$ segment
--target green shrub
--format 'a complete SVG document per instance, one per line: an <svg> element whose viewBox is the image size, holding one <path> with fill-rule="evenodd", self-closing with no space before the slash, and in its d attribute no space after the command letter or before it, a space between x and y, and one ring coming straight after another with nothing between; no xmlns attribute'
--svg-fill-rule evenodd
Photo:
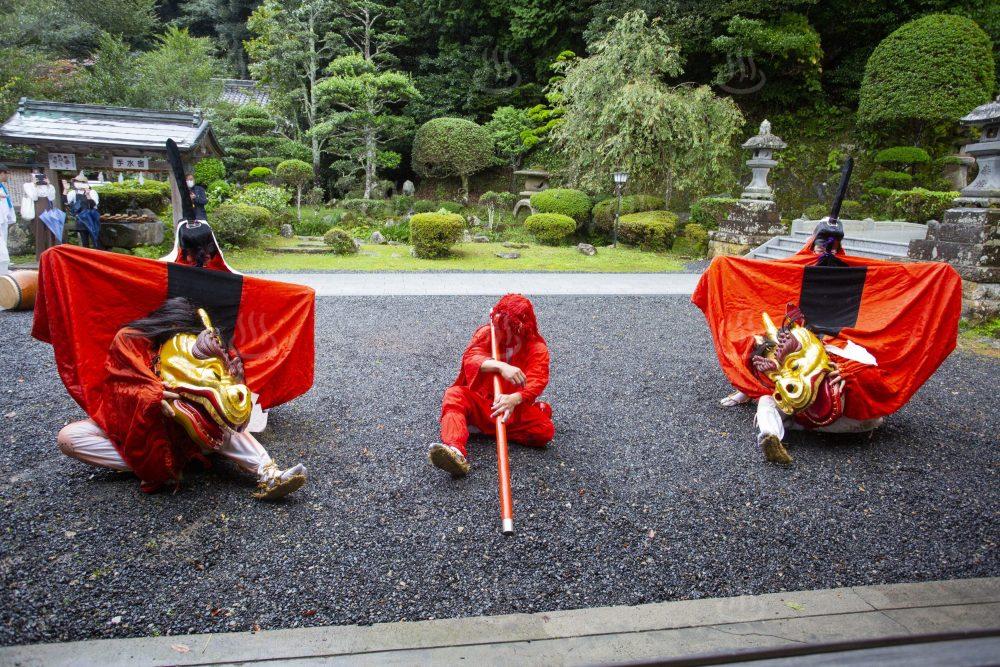
<svg viewBox="0 0 1000 667"><path fill-rule="evenodd" d="M881 150L876 153L875 162L879 164L898 165L909 165L926 164L931 161L930 155L922 148L910 146L898 146Z"/></svg>
<svg viewBox="0 0 1000 667"><path fill-rule="evenodd" d="M972 19L950 14L931 14L902 25L879 43L870 56L865 68L858 107L858 120L861 125L884 136L893 136L901 130L909 131L916 140L925 131L944 124L952 125L955 120L989 99L995 84L995 65L989 36Z"/></svg>
<svg viewBox="0 0 1000 667"><path fill-rule="evenodd" d="M415 133L412 149L412 165L417 174L424 177L444 178L457 176L461 178L463 191L468 192L468 176L488 167L494 162L494 140L487 129L471 121L458 118L435 118L424 123Z"/></svg>
<svg viewBox="0 0 1000 667"><path fill-rule="evenodd" d="M592 212L595 231L602 234L610 235L618 203L617 198L611 197L600 202L593 207ZM630 195L622 198L621 211L622 216L629 214L663 209L665 204L661 197L649 195Z"/></svg>
<svg viewBox="0 0 1000 667"><path fill-rule="evenodd" d="M234 189L231 184L223 180L217 180L210 183L206 188L206 192L208 199L206 206L206 210L210 212L214 211L218 206L230 198Z"/></svg>
<svg viewBox="0 0 1000 667"><path fill-rule="evenodd" d="M357 246L351 233L340 227L331 227L323 236L324 243L329 246L333 253L339 255L345 255L359 252Z"/></svg>
<svg viewBox="0 0 1000 667"><path fill-rule="evenodd" d="M846 199L842 201L839 217L842 219L858 220L863 219L864 209L863 205L859 201Z"/></svg>
<svg viewBox="0 0 1000 667"><path fill-rule="evenodd" d="M663 210L657 210L629 214L622 216L619 222L619 240L628 245L639 246L642 250L657 251L665 251L670 249L673 244L674 236L677 226L678 218L676 214Z"/></svg>
<svg viewBox="0 0 1000 667"><path fill-rule="evenodd" d="M259 242L262 234L271 222L271 213L266 209L261 207L239 203L226 203L215 209L211 222L212 228L219 243L226 247L252 247Z"/></svg>
<svg viewBox="0 0 1000 667"><path fill-rule="evenodd" d="M282 188L261 183L250 184L232 196L232 200L239 203L263 207L273 213L277 213L288 207L292 194Z"/></svg>
<svg viewBox="0 0 1000 667"><path fill-rule="evenodd" d="M933 191L922 188L915 188L907 191L895 191L889 197L889 204L890 212L893 218L905 220L911 222L925 223L931 219L942 220L945 211L953 206L954 199L958 197L959 193L955 191Z"/></svg>
<svg viewBox="0 0 1000 667"><path fill-rule="evenodd" d="M555 213L569 216L577 222L578 227L582 227L588 222L592 205L590 197L583 191L567 188L553 188L534 193L530 197L530 203L533 210L538 213Z"/></svg>
<svg viewBox="0 0 1000 667"><path fill-rule="evenodd" d="M706 254L708 242L708 230L701 224L690 222L685 226L683 236L688 242L689 246L695 250L696 254L702 255Z"/></svg>
<svg viewBox="0 0 1000 667"><path fill-rule="evenodd" d="M732 207L738 200L734 198L722 197L703 197L690 205L690 216L688 224L700 225L707 229L717 229L721 223L725 221Z"/></svg>
<svg viewBox="0 0 1000 667"><path fill-rule="evenodd" d="M461 215L450 213L420 213L412 216L410 220L410 241L413 246L415 255L420 258L438 258L446 256L450 253L451 246L460 239L464 228L464 220Z"/></svg>
<svg viewBox="0 0 1000 667"><path fill-rule="evenodd" d="M894 189L907 189L912 187L913 178L911 174L904 172L887 170L875 171L872 177L873 187L884 187Z"/></svg>
<svg viewBox="0 0 1000 667"><path fill-rule="evenodd" d="M562 243L577 230L577 223L572 217L559 213L536 213L527 217L524 224L525 230L534 236L540 244L555 246Z"/></svg>
<svg viewBox="0 0 1000 667"><path fill-rule="evenodd" d="M818 203L808 206L803 212L803 217L809 220L818 220L828 215L829 211L829 206L826 204Z"/></svg>
<svg viewBox="0 0 1000 667"><path fill-rule="evenodd" d="M274 172L269 167L258 166L260 167L255 167L248 172L248 179L253 182L264 182L271 178Z"/></svg>
<svg viewBox="0 0 1000 667"><path fill-rule="evenodd" d="M224 179L226 175L226 170L223 161L217 158L203 158L194 165L193 173L197 184L210 184Z"/></svg>
<svg viewBox="0 0 1000 667"><path fill-rule="evenodd" d="M439 210L437 202L430 200L416 200L413 204L413 209L414 213L430 213Z"/></svg>
<svg viewBox="0 0 1000 667"><path fill-rule="evenodd" d="M100 198L100 208L102 213L112 214L125 213L127 209L134 205L140 208L148 208L162 217L170 206L171 190L169 183L150 179L141 184L135 180L129 180L118 183L107 184L96 190Z"/></svg>
<svg viewBox="0 0 1000 667"><path fill-rule="evenodd" d="M443 210L447 212L456 214L460 213L463 209L462 205L456 202L446 201L441 201L438 205L438 210Z"/></svg>
<svg viewBox="0 0 1000 667"><path fill-rule="evenodd" d="M408 214L415 202L415 197L408 195L400 195L391 200L391 205L393 212L397 215L403 215Z"/></svg>
<svg viewBox="0 0 1000 667"><path fill-rule="evenodd" d="M388 216L390 209L390 203L384 200L380 200L358 198L342 199L338 205L349 211L353 211L377 219L383 219Z"/></svg>
<svg viewBox="0 0 1000 667"><path fill-rule="evenodd" d="M405 221L390 225L382 225L379 230L387 240L394 241L401 243L405 243L409 241L410 237L410 221Z"/></svg>

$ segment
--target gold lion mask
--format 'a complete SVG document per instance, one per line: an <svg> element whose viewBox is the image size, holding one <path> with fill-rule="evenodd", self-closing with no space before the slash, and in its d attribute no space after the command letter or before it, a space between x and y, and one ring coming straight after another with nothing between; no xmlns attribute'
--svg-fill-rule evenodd
<svg viewBox="0 0 1000 667"><path fill-rule="evenodd" d="M196 443L207 449L216 449L222 445L225 435L231 431L242 431L249 422L252 406L250 390L236 374L220 336L204 310L198 309L205 329L198 334L185 333L174 335L160 347L158 372L166 389L179 395L179 399L167 400L173 410L175 420Z"/></svg>
<svg viewBox="0 0 1000 667"><path fill-rule="evenodd" d="M773 382L775 388L773 397L780 410L789 416L808 409L817 398L826 375L836 367L831 362L821 341L808 329L794 321L790 321L779 330L766 312L761 315L766 335L757 342L771 343L763 355L754 355L751 361L754 368Z"/></svg>

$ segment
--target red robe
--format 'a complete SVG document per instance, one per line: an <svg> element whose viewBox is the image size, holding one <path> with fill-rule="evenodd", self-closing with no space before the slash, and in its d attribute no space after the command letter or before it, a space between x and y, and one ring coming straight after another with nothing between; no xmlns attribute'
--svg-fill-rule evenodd
<svg viewBox="0 0 1000 667"><path fill-rule="evenodd" d="M164 420L160 412L162 383L152 370L150 341L123 336L122 326L157 309L168 296L184 295L206 308L217 327L227 320L232 323L232 342L243 360L246 382L263 410L284 403L307 391L312 386L314 366L314 292L308 287L63 245L45 252L42 257L32 336L52 344L58 372L70 395L107 434L148 491L178 477L186 461L198 452L196 446Z"/></svg>
<svg viewBox="0 0 1000 667"><path fill-rule="evenodd" d="M490 326L486 325L477 329L463 355L461 368L455 382L445 393L442 407L441 428L442 442L457 447L464 455L469 423L487 435L495 435L495 422L490 416L494 395L493 379L497 374L481 371L482 362L492 358ZM500 376L501 392L505 394L520 392L523 401L514 410L507 422L507 434L511 441L531 446L543 446L554 437L554 426L551 419L551 408L546 404L539 403L535 400L543 393L549 381L549 354L546 342L541 336L536 335L521 346L506 362L521 369L526 377L525 387L521 387L508 383Z"/></svg>
<svg viewBox="0 0 1000 667"><path fill-rule="evenodd" d="M701 278L691 300L705 313L722 370L735 388L756 399L774 390L751 371L748 362L754 344L752 336L764 332L760 314L765 310L779 327L789 302L802 307L808 325L821 325L833 336L826 341L843 348L849 340L867 349L878 361L874 367L831 355L846 381L844 415L861 421L886 416L900 409L955 348L961 311L962 282L956 271L946 263L892 262L838 254L845 267L828 269L813 266L818 258L809 242L798 254L779 260L758 260L741 257L716 257Z"/></svg>

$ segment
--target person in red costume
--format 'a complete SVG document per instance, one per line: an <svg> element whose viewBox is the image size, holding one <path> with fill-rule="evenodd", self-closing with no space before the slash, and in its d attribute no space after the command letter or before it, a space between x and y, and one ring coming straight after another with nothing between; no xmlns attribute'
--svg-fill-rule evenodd
<svg viewBox="0 0 1000 667"><path fill-rule="evenodd" d="M508 440L529 447L545 447L554 436L551 405L538 400L548 384L550 356L546 342L539 332L533 306L527 298L519 294L507 294L499 300L491 312L501 359L493 360L491 349L491 328L487 324L476 330L462 357L461 369L455 382L444 393L441 416L441 442L432 444L428 456L432 464L456 476L466 475L470 467L467 458L467 443L471 428L493 437L496 433L495 419L501 417L506 423ZM500 375L501 393L494 395L493 377Z"/></svg>

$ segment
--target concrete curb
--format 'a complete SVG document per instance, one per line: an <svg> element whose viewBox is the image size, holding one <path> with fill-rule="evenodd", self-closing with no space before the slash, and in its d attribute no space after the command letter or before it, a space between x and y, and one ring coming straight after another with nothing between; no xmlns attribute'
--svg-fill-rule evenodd
<svg viewBox="0 0 1000 667"><path fill-rule="evenodd" d="M1000 577L920 583L857 587L566 611L357 626L314 627L247 633L231 633L42 644L0 648L0 665L195 665L281 660L282 664L474 664L506 662L525 664L574 665L674 658L702 654L889 637L984 630L1000 627Z"/></svg>

